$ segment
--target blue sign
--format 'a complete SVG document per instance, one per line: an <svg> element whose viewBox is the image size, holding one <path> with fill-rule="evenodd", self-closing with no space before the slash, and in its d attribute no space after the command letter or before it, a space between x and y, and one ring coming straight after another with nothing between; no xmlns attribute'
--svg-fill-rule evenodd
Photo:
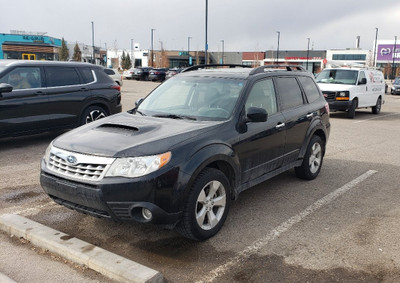
<svg viewBox="0 0 400 283"><path fill-rule="evenodd" d="M189 65L192 65L193 64L192 60L193 62L191 55L189 58Z"/></svg>

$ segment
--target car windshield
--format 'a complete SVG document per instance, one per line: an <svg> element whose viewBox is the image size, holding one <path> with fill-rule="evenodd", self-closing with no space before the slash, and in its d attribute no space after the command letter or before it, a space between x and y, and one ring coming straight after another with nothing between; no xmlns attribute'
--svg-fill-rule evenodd
<svg viewBox="0 0 400 283"><path fill-rule="evenodd" d="M328 83L339 84L356 85L358 73L358 71L354 70L332 70L326 69L319 73L316 79L317 83Z"/></svg>
<svg viewBox="0 0 400 283"><path fill-rule="evenodd" d="M242 80L218 78L180 77L174 77L162 84L157 88L138 106L137 111L145 115L177 119L206 120L224 120L230 117L244 84Z"/></svg>
<svg viewBox="0 0 400 283"><path fill-rule="evenodd" d="M399 77L395 79L393 83L393 85L400 85L400 78Z"/></svg>

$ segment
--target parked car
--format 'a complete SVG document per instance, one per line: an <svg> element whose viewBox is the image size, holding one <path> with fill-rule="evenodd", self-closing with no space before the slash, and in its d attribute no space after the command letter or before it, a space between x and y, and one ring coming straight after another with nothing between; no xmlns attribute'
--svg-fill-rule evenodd
<svg viewBox="0 0 400 283"><path fill-rule="evenodd" d="M149 75L149 80L154 81L164 81L166 77L166 72L167 74L168 69L164 68L158 68L150 70Z"/></svg>
<svg viewBox="0 0 400 283"><path fill-rule="evenodd" d="M131 69L123 71L123 75L122 76L123 78L128 80L133 79L134 73L136 69L135 68L131 68Z"/></svg>
<svg viewBox="0 0 400 283"><path fill-rule="evenodd" d="M207 66L196 66L181 73L163 83L144 99L138 101L134 109L87 125L71 131L55 139L49 146L41 163L41 185L45 191L55 202L84 213L118 221L133 221L156 224L169 228L174 228L184 236L196 240L205 240L216 234L221 228L228 214L231 200L236 199L240 192L293 168L298 177L308 180L316 178L320 172L330 129L329 108L312 75L299 66L288 66L283 70L263 66L255 69L245 68L199 69Z"/></svg>
<svg viewBox="0 0 400 283"><path fill-rule="evenodd" d="M133 74L132 77L137 80L146 80L146 82L149 78L149 72L153 69L150 67L140 67L135 69Z"/></svg>
<svg viewBox="0 0 400 283"><path fill-rule="evenodd" d="M395 95L396 94L400 94L400 77L396 77L391 88L391 94Z"/></svg>
<svg viewBox="0 0 400 283"><path fill-rule="evenodd" d="M173 69L169 69L166 74L166 79L168 79L174 76L179 73L184 69L180 68L171 68Z"/></svg>
<svg viewBox="0 0 400 283"><path fill-rule="evenodd" d="M104 72L108 75L120 86L124 85L123 84L123 80L121 75L118 70L119 69L114 69L106 68L105 67Z"/></svg>
<svg viewBox="0 0 400 283"><path fill-rule="evenodd" d="M23 135L58 129L66 129L73 128L115 113L122 112L120 88L104 71L103 67L85 63L65 62L35 61L9 60L0 60L0 137Z"/></svg>
<svg viewBox="0 0 400 283"><path fill-rule="evenodd" d="M384 104L385 84L383 73L380 71L375 69L359 68L327 68L318 74L316 80L326 99L327 100L332 111L347 111L347 117L354 118L356 109L371 107L373 114L380 114L382 104Z"/></svg>

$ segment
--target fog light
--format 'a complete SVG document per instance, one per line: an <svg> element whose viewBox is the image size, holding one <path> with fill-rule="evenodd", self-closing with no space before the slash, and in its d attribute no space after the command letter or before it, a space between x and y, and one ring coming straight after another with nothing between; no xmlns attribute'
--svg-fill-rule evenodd
<svg viewBox="0 0 400 283"><path fill-rule="evenodd" d="M143 216L145 220L150 221L152 218L152 213L149 209L145 208L142 208L142 216Z"/></svg>

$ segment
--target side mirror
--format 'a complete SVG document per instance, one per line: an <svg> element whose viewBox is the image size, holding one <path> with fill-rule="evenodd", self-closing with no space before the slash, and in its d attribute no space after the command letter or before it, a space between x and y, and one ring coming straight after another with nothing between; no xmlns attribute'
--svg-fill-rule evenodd
<svg viewBox="0 0 400 283"><path fill-rule="evenodd" d="M6 92L11 92L13 90L13 86L9 84L4 83L0 83L0 95L1 97L1 93Z"/></svg>
<svg viewBox="0 0 400 283"><path fill-rule="evenodd" d="M141 105L141 103L144 99L145 98L141 98L136 101L135 102L135 106L138 106L140 103Z"/></svg>
<svg viewBox="0 0 400 283"><path fill-rule="evenodd" d="M262 108L254 107L250 107L247 112L247 121L250 122L265 122L267 119L268 115L266 110Z"/></svg>
<svg viewBox="0 0 400 283"><path fill-rule="evenodd" d="M363 85L367 84L367 82L366 78L362 78L359 82L359 85Z"/></svg>

